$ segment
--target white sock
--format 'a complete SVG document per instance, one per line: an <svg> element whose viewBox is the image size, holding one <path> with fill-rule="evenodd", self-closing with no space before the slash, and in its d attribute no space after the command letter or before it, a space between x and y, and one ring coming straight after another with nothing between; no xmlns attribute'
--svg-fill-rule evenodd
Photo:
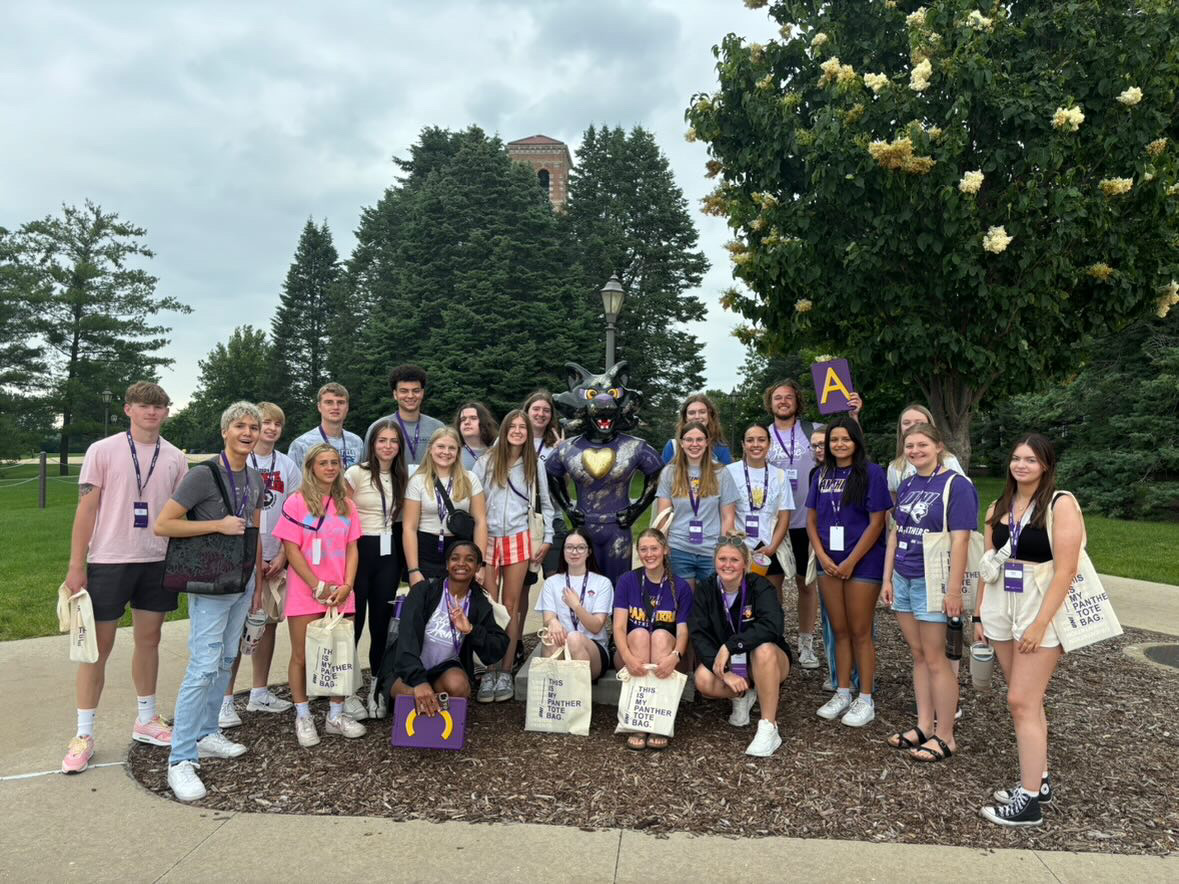
<svg viewBox="0 0 1179 884"><path fill-rule="evenodd" d="M813 649L813 633L805 633L799 632L799 644L800 650L805 649Z"/></svg>
<svg viewBox="0 0 1179 884"><path fill-rule="evenodd" d="M77 709L77 737L83 737L88 736L93 737L96 717L96 709Z"/></svg>
<svg viewBox="0 0 1179 884"><path fill-rule="evenodd" d="M858 696L863 702L870 706L874 706L872 695L868 693L861 692Z"/></svg>
<svg viewBox="0 0 1179 884"><path fill-rule="evenodd" d="M146 725L156 716L156 700L155 695L144 697L137 697L137 710L138 723Z"/></svg>
<svg viewBox="0 0 1179 884"><path fill-rule="evenodd" d="M297 718L310 718L311 716L309 706L309 702L305 702L301 703L296 703L296 714Z"/></svg>
<svg viewBox="0 0 1179 884"><path fill-rule="evenodd" d="M249 697L249 701L252 702L266 700L269 694L269 690L267 686L260 688L252 688Z"/></svg>
<svg viewBox="0 0 1179 884"><path fill-rule="evenodd" d="M837 694L841 699L850 701L851 697L850 688L839 687L837 690Z"/></svg>
<svg viewBox="0 0 1179 884"><path fill-rule="evenodd" d="M330 701L329 718L334 719L339 719L343 713L344 703L340 702Z"/></svg>
<svg viewBox="0 0 1179 884"><path fill-rule="evenodd" d="M1042 774L1042 780L1047 778L1049 777L1049 773L1046 769Z"/></svg>
<svg viewBox="0 0 1179 884"><path fill-rule="evenodd" d="M1035 791L1030 791L1025 788L1021 784L1020 790L1023 794L1029 797L1039 797L1039 791L1038 787Z"/></svg>

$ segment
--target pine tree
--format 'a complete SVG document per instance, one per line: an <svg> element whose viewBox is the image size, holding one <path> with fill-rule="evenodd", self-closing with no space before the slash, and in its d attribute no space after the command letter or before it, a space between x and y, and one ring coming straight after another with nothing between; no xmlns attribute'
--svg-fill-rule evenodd
<svg viewBox="0 0 1179 884"><path fill-rule="evenodd" d="M330 379L327 372L330 333L334 326L339 305L334 288L341 275L340 262L326 220L318 227L309 218L301 234L292 263L285 280L279 306L272 321L271 337L272 341L271 398L285 410L289 425L303 427L316 420L315 395L321 385Z"/></svg>
<svg viewBox="0 0 1179 884"><path fill-rule="evenodd" d="M47 423L42 394L45 368L44 345L35 336L35 316L45 294L36 288L36 272L20 262L16 236L0 227L0 456L8 457L26 453L37 439L44 437Z"/></svg>

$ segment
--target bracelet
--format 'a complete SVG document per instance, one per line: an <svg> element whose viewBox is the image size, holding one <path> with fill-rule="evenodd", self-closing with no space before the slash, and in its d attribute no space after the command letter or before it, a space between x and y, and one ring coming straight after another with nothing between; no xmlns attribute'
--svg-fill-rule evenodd
<svg viewBox="0 0 1179 884"><path fill-rule="evenodd" d="M416 572L417 573L422 573L421 569L416 567L408 569L407 573L411 574Z"/></svg>
<svg viewBox="0 0 1179 884"><path fill-rule="evenodd" d="M981 624L982 620L981 616L977 615L972 615L971 620L971 624Z"/></svg>

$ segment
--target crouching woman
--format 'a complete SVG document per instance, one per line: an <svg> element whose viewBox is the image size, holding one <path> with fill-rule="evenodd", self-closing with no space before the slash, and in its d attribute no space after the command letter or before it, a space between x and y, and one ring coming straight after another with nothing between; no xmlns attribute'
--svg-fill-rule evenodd
<svg viewBox="0 0 1179 884"><path fill-rule="evenodd" d="M696 585L689 627L699 665L695 673L695 689L706 697L732 700L731 726L744 727L750 723L750 711L755 701L760 703L761 714L754 737L747 748L746 755L768 757L782 744L776 721L780 684L786 679L791 665L789 648L783 638L783 612L775 587L764 577L749 573L750 552L741 535L722 536L714 554L715 574Z"/></svg>
<svg viewBox="0 0 1179 884"><path fill-rule="evenodd" d="M382 664L381 682L393 697L400 695L414 696L418 714L433 716L439 712L438 693L445 693L452 697L469 698L474 677L473 655L477 653L482 660L499 660L507 652L509 636L495 621L492 605L483 587L475 581L476 572L483 564L481 551L473 541L458 540L451 543L445 554L446 577L420 581L411 588L402 607L397 645L394 651L386 654Z"/></svg>

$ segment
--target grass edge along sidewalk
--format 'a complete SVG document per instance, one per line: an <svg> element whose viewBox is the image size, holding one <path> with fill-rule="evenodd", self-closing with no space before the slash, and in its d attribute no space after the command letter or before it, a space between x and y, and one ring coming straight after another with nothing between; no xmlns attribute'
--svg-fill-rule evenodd
<svg viewBox="0 0 1179 884"><path fill-rule="evenodd" d="M56 591L64 577L68 562L70 532L77 498L76 477L49 476L46 510L37 509L38 489L35 464L0 468L0 641L56 634ZM1101 573L1179 586L1179 558L1173 554L1179 547L1179 523L1157 522L1133 522L1086 515L1090 554ZM986 478L977 479L983 511L1002 491L1002 479ZM167 619L186 618L186 598L181 596L179 609ZM649 511L636 527L636 534L649 523ZM131 616L127 613L121 625L129 625ZM638 494L638 484L631 491Z"/></svg>

